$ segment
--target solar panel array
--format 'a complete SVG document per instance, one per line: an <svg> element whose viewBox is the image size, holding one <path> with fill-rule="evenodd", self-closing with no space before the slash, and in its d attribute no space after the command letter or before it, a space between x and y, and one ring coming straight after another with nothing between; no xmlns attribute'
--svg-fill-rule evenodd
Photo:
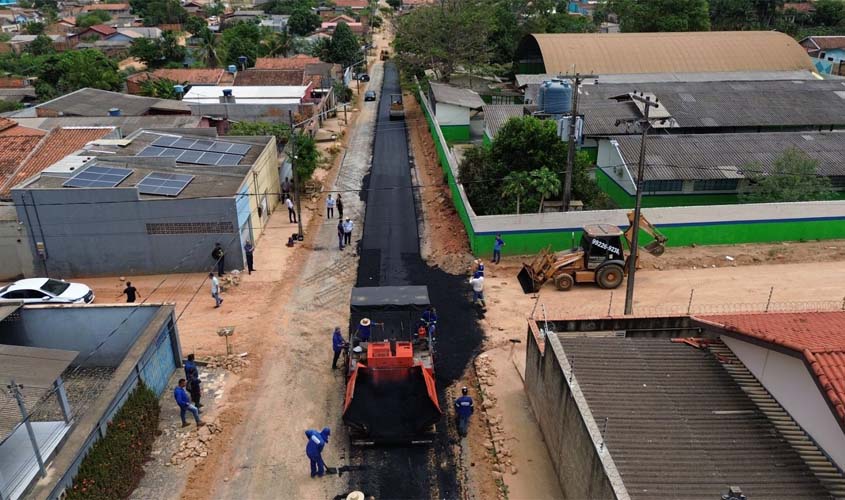
<svg viewBox="0 0 845 500"><path fill-rule="evenodd" d="M132 174L133 170L124 168L103 166L92 164L79 171L72 177L63 183L63 187L75 187L82 188L87 187L110 188L115 187Z"/></svg>
<svg viewBox="0 0 845 500"><path fill-rule="evenodd" d="M146 157L174 157L177 162L204 165L237 165L242 161L244 156L250 149L250 145L202 139L192 139L175 136L161 136L150 145L139 152L137 156Z"/></svg>
<svg viewBox="0 0 845 500"><path fill-rule="evenodd" d="M167 173L152 172L142 179L137 185L139 192L143 194L170 196L174 197L180 194L195 177L192 175Z"/></svg>

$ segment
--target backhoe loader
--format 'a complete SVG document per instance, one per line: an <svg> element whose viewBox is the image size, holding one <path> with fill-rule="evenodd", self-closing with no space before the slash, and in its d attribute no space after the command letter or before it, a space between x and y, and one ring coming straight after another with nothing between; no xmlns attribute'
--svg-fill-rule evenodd
<svg viewBox="0 0 845 500"><path fill-rule="evenodd" d="M584 226L580 246L557 254L551 252L551 246L543 250L529 263L525 263L517 278L525 293L536 293L546 281L552 281L559 290L566 291L571 289L575 283L597 283L601 288L614 289L620 286L627 272L627 261L622 244L623 237L630 250L632 244L634 212L628 212L629 228L624 232L616 226L607 224L595 224ZM656 229L642 214L640 220L640 229L650 235L654 240L642 248L650 254L657 256L664 254L667 238Z"/></svg>

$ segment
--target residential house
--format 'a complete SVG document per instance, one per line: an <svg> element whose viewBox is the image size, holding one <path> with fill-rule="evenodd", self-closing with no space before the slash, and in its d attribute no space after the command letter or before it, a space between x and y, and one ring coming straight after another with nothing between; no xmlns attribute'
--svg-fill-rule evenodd
<svg viewBox="0 0 845 500"><path fill-rule="evenodd" d="M189 14L201 17L205 17L205 7L207 6L207 2L200 0L191 0L187 2L182 4L183 7Z"/></svg>
<svg viewBox="0 0 845 500"><path fill-rule="evenodd" d="M260 86L234 86L230 87L214 86L194 86L183 96L182 103L189 105L195 114L234 121L249 120L261 120L279 122L288 122L289 112L310 116L315 106L311 93L313 83L309 81L307 85L287 86L272 85Z"/></svg>
<svg viewBox="0 0 845 500"><path fill-rule="evenodd" d="M234 79L232 74L221 68L207 68L195 69L191 68L171 69L158 69L151 72L147 72L135 73L127 78L127 90L130 94L141 95L141 83L151 78L156 79L166 79L171 80L179 84L186 84L190 86L213 85L211 86L231 84Z"/></svg>
<svg viewBox="0 0 845 500"><path fill-rule="evenodd" d="M138 96L90 88L83 88L33 107L13 113L11 117L37 117L82 116L99 117L124 115L129 116L190 114L190 107L179 101Z"/></svg>
<svg viewBox="0 0 845 500"><path fill-rule="evenodd" d="M41 136L46 135L47 131L22 125L17 121L2 117L0 117L0 136L35 136L39 135Z"/></svg>
<svg viewBox="0 0 845 500"><path fill-rule="evenodd" d="M69 36L69 40L75 43L86 42L96 40L104 40L116 34L117 33L117 29L111 26L101 24L91 26L73 35Z"/></svg>
<svg viewBox="0 0 845 500"><path fill-rule="evenodd" d="M82 8L82 12L86 13L95 12L107 12L112 18L123 15L128 15L131 11L129 3L98 3L96 4L87 5Z"/></svg>
<svg viewBox="0 0 845 500"><path fill-rule="evenodd" d="M13 395L4 392L0 397L4 410L0 416L0 497L13 500L20 498L61 498L72 485L80 464L93 445L109 432L112 419L125 403L129 394L142 383L159 396L169 389L169 378L181 364L182 355L176 326L175 305L169 304L81 305L51 305L23 306L14 303L4 305L0 314L0 378L8 383L13 380L19 384L26 416L19 411Z"/></svg>
<svg viewBox="0 0 845 500"><path fill-rule="evenodd" d="M55 25L57 29L66 35L66 36L71 33L76 29L76 17L65 17L57 21Z"/></svg>
<svg viewBox="0 0 845 500"><path fill-rule="evenodd" d="M288 21L290 17L289 15L270 15L268 19L262 19L259 24L262 28L266 28L274 32L280 33L281 32L285 32L287 28Z"/></svg>
<svg viewBox="0 0 845 500"><path fill-rule="evenodd" d="M240 22L258 22L268 16L263 10L243 10L239 9L232 13L225 16L224 22L224 27L230 27Z"/></svg>
<svg viewBox="0 0 845 500"><path fill-rule="evenodd" d="M18 124L12 131L20 129L34 130L38 133L42 134L57 128L68 128L113 127L119 131L120 137L125 137L141 129L148 129L158 127L170 129L186 128L190 129L221 126L220 130L225 130L225 123L221 123L212 117L186 114L176 114L159 115L125 116L90 116L16 117L15 120ZM4 135L1 130L0 135Z"/></svg>
<svg viewBox="0 0 845 500"><path fill-rule="evenodd" d="M807 18L811 16L815 13L816 9L814 1L799 2L786 2L781 5L779 9L781 13L782 19L788 22L800 22L803 18Z"/></svg>
<svg viewBox="0 0 845 500"><path fill-rule="evenodd" d="M26 50L27 47L38 37L37 35L17 34L12 37L9 42L12 51L18 54ZM53 42L54 47L58 50L62 50L67 48L68 40L65 36L59 35L47 35Z"/></svg>
<svg viewBox="0 0 845 500"><path fill-rule="evenodd" d="M730 487L751 498L826 499L842 495L842 456L845 445L841 358L845 352L841 334L845 313L768 314L763 313L732 316L618 317L529 321L524 386L565 498L725 498Z"/></svg>
<svg viewBox="0 0 845 500"><path fill-rule="evenodd" d="M804 48L811 57L816 70L822 74L845 75L845 36L812 36L803 38L799 43Z"/></svg>
<svg viewBox="0 0 845 500"><path fill-rule="evenodd" d="M278 70L256 69L249 69L235 73L234 86L297 86L306 85L306 78L303 70Z"/></svg>
<svg viewBox="0 0 845 500"><path fill-rule="evenodd" d="M449 85L430 82L429 99L437 121L446 140L451 141L468 141L472 135L481 137L483 133L484 122L479 115L484 103L480 96L472 90L458 88ZM471 134L471 128L476 129L475 134Z"/></svg>
<svg viewBox="0 0 845 500"><path fill-rule="evenodd" d="M420 6L431 5L435 3L435 0L402 0L400 10L401 13L405 13L410 11Z"/></svg>
<svg viewBox="0 0 845 500"><path fill-rule="evenodd" d="M317 8L317 12L323 20L329 20L339 15L342 15L351 12L358 16L362 15L369 8L370 4L367 0L335 0L332 5L325 5Z"/></svg>
<svg viewBox="0 0 845 500"><path fill-rule="evenodd" d="M38 98L32 80L23 78L4 77L0 77L0 100L8 102L23 103L32 103Z"/></svg>
<svg viewBox="0 0 845 500"><path fill-rule="evenodd" d="M242 269L244 261L242 246L247 239L255 241L278 203L279 165L275 137L218 137L214 129L141 130L123 139L96 141L80 153L63 159L11 189L20 219L32 234L37 234L44 258L37 264L60 276L144 274L205 271L215 264L209 255L215 243L221 242L226 252L227 269ZM103 211L99 202L109 202L110 210ZM92 176L101 180L91 183Z"/></svg>
<svg viewBox="0 0 845 500"><path fill-rule="evenodd" d="M369 26L360 22L348 21L348 16L340 16L321 24L320 30L329 35L333 34L338 24L343 23L347 25L355 35L362 36L366 34Z"/></svg>
<svg viewBox="0 0 845 500"><path fill-rule="evenodd" d="M111 42L126 42L131 43L138 39L142 38L153 39L153 40L161 38L162 30L157 27L133 27L129 28L121 27L116 29L116 33L115 33L105 39Z"/></svg>
<svg viewBox="0 0 845 500"><path fill-rule="evenodd" d="M297 69L304 70L306 66L313 64L318 64L322 62L319 58L310 56L303 54L298 54L294 56L285 58L273 57L258 57L253 69L277 69L281 70L285 69L292 70Z"/></svg>

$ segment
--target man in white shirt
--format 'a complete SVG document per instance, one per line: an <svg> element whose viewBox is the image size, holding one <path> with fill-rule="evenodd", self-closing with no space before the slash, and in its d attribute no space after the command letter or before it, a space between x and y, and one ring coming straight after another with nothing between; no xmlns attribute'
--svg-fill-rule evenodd
<svg viewBox="0 0 845 500"><path fill-rule="evenodd" d="M294 209L294 205L292 200L291 198L287 198L285 202L289 212L289 222L292 223L296 223L297 221L297 215Z"/></svg>
<svg viewBox="0 0 845 500"><path fill-rule="evenodd" d="M220 287L218 279L214 275L213 273L209 273L209 278L211 286L211 294L214 299L216 303L215 308L219 308L223 301L220 297Z"/></svg>
<svg viewBox="0 0 845 500"><path fill-rule="evenodd" d="M333 218L334 213L335 201L332 197L330 193L326 201L327 214L327 218L329 219Z"/></svg>
<svg viewBox="0 0 845 500"><path fill-rule="evenodd" d="M353 223L349 217L347 217L344 222L342 228L343 226L344 238L344 245L351 245L351 239L353 228Z"/></svg>
<svg viewBox="0 0 845 500"><path fill-rule="evenodd" d="M473 304L479 304L482 308L486 307L483 294L484 278L482 273L477 270L474 274L473 278L471 278L469 282L472 286L473 290Z"/></svg>

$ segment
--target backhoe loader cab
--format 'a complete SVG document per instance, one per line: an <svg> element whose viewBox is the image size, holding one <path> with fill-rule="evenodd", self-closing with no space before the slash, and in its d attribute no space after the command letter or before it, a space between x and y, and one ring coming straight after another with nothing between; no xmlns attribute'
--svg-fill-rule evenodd
<svg viewBox="0 0 845 500"><path fill-rule="evenodd" d="M623 232L616 226L604 224L597 224L584 226L580 247L584 254L586 268L589 270L595 270L608 261L617 261L624 262L622 242Z"/></svg>

